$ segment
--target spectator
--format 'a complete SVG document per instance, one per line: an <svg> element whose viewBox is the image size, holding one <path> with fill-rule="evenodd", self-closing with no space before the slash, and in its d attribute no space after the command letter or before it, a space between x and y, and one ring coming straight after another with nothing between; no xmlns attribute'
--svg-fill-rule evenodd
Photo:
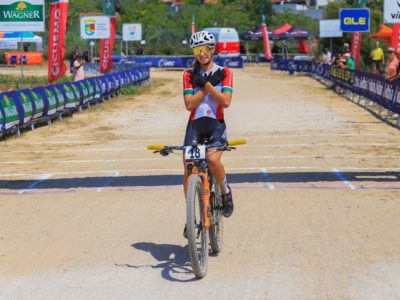
<svg viewBox="0 0 400 300"><path fill-rule="evenodd" d="M74 51L72 53L69 60L70 64L70 73L73 74L74 74L74 61L75 61L77 56L79 53L79 49L77 46Z"/></svg>
<svg viewBox="0 0 400 300"><path fill-rule="evenodd" d="M29 50L28 46L26 44L24 47L24 52L28 52Z"/></svg>
<svg viewBox="0 0 400 300"><path fill-rule="evenodd" d="M340 66L340 68L345 69L352 71L356 70L355 69L355 64L353 59L349 53L345 53L343 56L343 57L345 60Z"/></svg>
<svg viewBox="0 0 400 300"><path fill-rule="evenodd" d="M90 63L92 59L91 54L91 52L89 48L87 49L83 52L83 58L86 63Z"/></svg>
<svg viewBox="0 0 400 300"><path fill-rule="evenodd" d="M322 59L323 63L327 64L331 64L332 62L332 54L329 50L328 48L325 48L323 52Z"/></svg>
<svg viewBox="0 0 400 300"><path fill-rule="evenodd" d="M350 53L350 47L348 43L344 43L343 48L343 52L344 54L349 53Z"/></svg>
<svg viewBox="0 0 400 300"><path fill-rule="evenodd" d="M81 80L85 78L84 75L84 70L83 66L84 64L84 60L82 56L78 53L75 60L73 64L74 68L73 77L73 81L76 81L74 82Z"/></svg>
<svg viewBox="0 0 400 300"><path fill-rule="evenodd" d="M288 59L289 57L288 58L289 53L286 41L283 41L282 51L283 57L283 59Z"/></svg>
<svg viewBox="0 0 400 300"><path fill-rule="evenodd" d="M391 47L387 49L390 59L390 61L387 67L386 72L386 79L390 81L392 81L400 78L399 71L400 71L399 58L399 52L395 51L395 49Z"/></svg>
<svg viewBox="0 0 400 300"><path fill-rule="evenodd" d="M370 56L373 62L373 73L382 75L383 71L383 64L385 63L384 58L384 54L382 49L379 45L379 42L376 42L374 48L371 52Z"/></svg>

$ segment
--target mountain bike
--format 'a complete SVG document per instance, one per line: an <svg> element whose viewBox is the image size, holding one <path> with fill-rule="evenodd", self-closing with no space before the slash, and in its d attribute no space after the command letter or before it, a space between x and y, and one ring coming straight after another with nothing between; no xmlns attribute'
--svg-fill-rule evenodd
<svg viewBox="0 0 400 300"><path fill-rule="evenodd" d="M175 151L184 151L186 166L189 175L187 181L186 210L186 223L189 255L193 272L197 278L203 278L207 273L209 249L208 247L209 243L213 253L218 253L222 250L223 244L223 219L222 215L223 203L219 186L213 177L209 169L207 161L207 155L212 155L206 151L213 148L216 151L228 151L235 150L235 145L245 144L247 141L243 140L236 140L225 143L217 143L200 145L182 146L147 145L147 149L166 156Z"/></svg>

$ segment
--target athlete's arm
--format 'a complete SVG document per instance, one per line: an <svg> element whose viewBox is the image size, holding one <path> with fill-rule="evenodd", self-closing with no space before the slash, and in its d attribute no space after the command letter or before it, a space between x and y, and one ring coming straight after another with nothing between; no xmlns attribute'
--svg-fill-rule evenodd
<svg viewBox="0 0 400 300"><path fill-rule="evenodd" d="M194 94L188 94L184 95L184 100L186 109L189 111L191 111L199 106L201 102L206 95L208 93L204 90L206 89L201 89Z"/></svg>
<svg viewBox="0 0 400 300"><path fill-rule="evenodd" d="M220 92L209 82L207 82L204 88L205 91L210 94L215 101L224 108L228 108L230 105L232 97L232 93L228 92Z"/></svg>

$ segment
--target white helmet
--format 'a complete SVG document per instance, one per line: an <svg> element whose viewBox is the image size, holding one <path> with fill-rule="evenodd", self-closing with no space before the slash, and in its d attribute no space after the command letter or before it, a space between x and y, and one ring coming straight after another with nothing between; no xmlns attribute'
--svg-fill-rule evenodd
<svg viewBox="0 0 400 300"><path fill-rule="evenodd" d="M190 44L191 48L193 48L204 45L214 46L216 43L216 41L214 35L209 32L205 31L200 31L193 34L190 39Z"/></svg>

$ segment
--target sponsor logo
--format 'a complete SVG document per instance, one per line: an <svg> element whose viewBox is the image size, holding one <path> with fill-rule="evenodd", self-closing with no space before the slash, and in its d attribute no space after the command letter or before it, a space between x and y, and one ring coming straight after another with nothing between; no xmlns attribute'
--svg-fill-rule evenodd
<svg viewBox="0 0 400 300"><path fill-rule="evenodd" d="M174 67L175 65L175 61L173 61L165 59L160 59L159 64L158 63L159 67Z"/></svg>
<svg viewBox="0 0 400 300"><path fill-rule="evenodd" d="M102 62L102 70L104 71L108 71L110 67L109 65L110 63L111 58L110 53L110 40L108 39L106 39L104 45L103 57Z"/></svg>
<svg viewBox="0 0 400 300"><path fill-rule="evenodd" d="M8 96L5 95L4 98L6 105L9 106L10 104L10 98L9 100Z"/></svg>
<svg viewBox="0 0 400 300"><path fill-rule="evenodd" d="M37 21L43 21L43 5L33 5L28 2L24 1L20 1L9 5L0 5L0 22L16 22Z"/></svg>
<svg viewBox="0 0 400 300"><path fill-rule="evenodd" d="M59 58L59 54L60 48L59 50L60 36L60 26L61 10L58 8L56 8L53 13L54 18L53 31L53 47L51 55L52 55L52 60L51 72L54 77L58 76L59 75L61 71Z"/></svg>
<svg viewBox="0 0 400 300"><path fill-rule="evenodd" d="M96 24L95 20L91 19L88 19L84 21L84 26L85 34L89 36L91 36L95 34L96 30Z"/></svg>
<svg viewBox="0 0 400 300"><path fill-rule="evenodd" d="M370 13L369 9L362 8L364 9L344 9L340 10L340 29L344 32L368 32L369 30L370 17Z"/></svg>

